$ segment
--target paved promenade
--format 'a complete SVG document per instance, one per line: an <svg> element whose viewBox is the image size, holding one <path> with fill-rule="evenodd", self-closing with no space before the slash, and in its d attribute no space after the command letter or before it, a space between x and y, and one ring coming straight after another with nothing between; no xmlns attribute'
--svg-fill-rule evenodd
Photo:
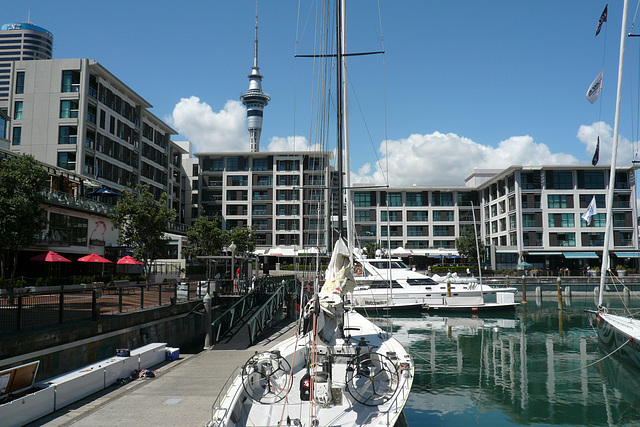
<svg viewBox="0 0 640 427"><path fill-rule="evenodd" d="M181 354L180 359L152 368L160 371L156 378L133 380L123 385L110 387L102 392L90 396L28 425L53 427L67 426L205 426L211 417L211 408L215 399L232 372L256 352L267 350L275 344L295 334L295 322L286 319L265 334L268 337L250 348L246 348L246 341L241 332L231 340L216 345L213 349L194 354Z"/></svg>

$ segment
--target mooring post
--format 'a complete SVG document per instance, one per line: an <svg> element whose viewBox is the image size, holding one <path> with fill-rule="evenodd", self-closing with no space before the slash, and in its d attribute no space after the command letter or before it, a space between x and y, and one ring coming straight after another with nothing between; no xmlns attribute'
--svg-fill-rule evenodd
<svg viewBox="0 0 640 427"><path fill-rule="evenodd" d="M523 275L522 278L522 303L525 304L527 303L526 298L526 286L525 275Z"/></svg>
<svg viewBox="0 0 640 427"><path fill-rule="evenodd" d="M208 350L211 346L212 340L211 341L212 331L212 327L211 323L212 323L211 317L212 303L212 298L208 292L203 299L205 310L204 323L205 321L205 339L204 348Z"/></svg>
<svg viewBox="0 0 640 427"><path fill-rule="evenodd" d="M562 298L561 282L562 282L560 277L557 278L557 282L558 302L558 309L561 310L563 309Z"/></svg>
<svg viewBox="0 0 640 427"><path fill-rule="evenodd" d="M451 280L449 279L447 279L447 297L451 297ZM482 290L481 291L482 293Z"/></svg>

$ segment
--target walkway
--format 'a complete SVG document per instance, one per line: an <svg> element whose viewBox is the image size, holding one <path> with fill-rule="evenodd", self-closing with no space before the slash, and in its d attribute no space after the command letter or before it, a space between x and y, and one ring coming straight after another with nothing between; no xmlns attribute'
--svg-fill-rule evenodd
<svg viewBox="0 0 640 427"><path fill-rule="evenodd" d="M230 340L213 348L196 354L182 354L179 360L165 363L152 369L160 370L155 379L137 379L123 385L111 387L104 391L93 395L28 425L53 427L66 426L152 426L204 426L211 419L211 407L218 394L233 371L255 353L267 350L277 343L295 334L295 322L286 319L266 332L267 338L249 348L239 340Z"/></svg>

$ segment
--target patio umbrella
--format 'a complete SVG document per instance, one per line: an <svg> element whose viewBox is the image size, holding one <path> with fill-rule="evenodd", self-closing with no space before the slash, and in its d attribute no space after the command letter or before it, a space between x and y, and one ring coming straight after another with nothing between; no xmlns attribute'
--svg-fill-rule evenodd
<svg viewBox="0 0 640 427"><path fill-rule="evenodd" d="M99 263L103 264L102 269L102 274L104 277L104 264L107 263L111 263L113 262L95 253L92 253L92 254L82 257L78 259L79 262L98 263Z"/></svg>
<svg viewBox="0 0 640 427"><path fill-rule="evenodd" d="M121 265L125 264L126 265L138 265L143 264L143 262L135 260L133 257L129 256L124 256L117 261L117 264Z"/></svg>
<svg viewBox="0 0 640 427"><path fill-rule="evenodd" d="M62 263L71 262L70 260L62 256L57 253L52 251L47 252L30 258L31 261L41 261L49 263ZM49 264L48 272L49 278L51 275L51 264ZM58 269L58 276L60 273Z"/></svg>
<svg viewBox="0 0 640 427"><path fill-rule="evenodd" d="M519 269L530 269L534 266L532 264L523 261L515 266Z"/></svg>
<svg viewBox="0 0 640 427"><path fill-rule="evenodd" d="M51 251L49 251L49 252L38 255L31 258L29 259L32 261L57 262L71 262L70 260L62 256L55 252Z"/></svg>
<svg viewBox="0 0 640 427"><path fill-rule="evenodd" d="M88 193L88 195L105 195L120 196L120 193L114 191L107 188L101 188L101 189Z"/></svg>
<svg viewBox="0 0 640 427"><path fill-rule="evenodd" d="M92 253L92 254L82 257L77 260L80 262L101 263L111 263L113 262L95 253Z"/></svg>
<svg viewBox="0 0 640 427"><path fill-rule="evenodd" d="M118 265L140 265L144 264L143 262L136 260L131 256L127 255L119 259L117 262ZM124 271L126 273L128 269L126 267Z"/></svg>

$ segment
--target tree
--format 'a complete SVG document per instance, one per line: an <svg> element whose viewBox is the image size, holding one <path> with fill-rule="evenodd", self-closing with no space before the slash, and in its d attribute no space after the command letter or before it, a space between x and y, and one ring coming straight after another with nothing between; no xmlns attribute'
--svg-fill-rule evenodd
<svg viewBox="0 0 640 427"><path fill-rule="evenodd" d="M199 256L210 256L220 254L224 246L228 243L229 239L228 233L224 232L220 227L220 221L215 217L212 221L206 217L199 217L191 228L187 231L187 241L190 246L183 249L183 255L188 259L192 260Z"/></svg>
<svg viewBox="0 0 640 427"><path fill-rule="evenodd" d="M16 269L19 249L33 245L37 240L37 235L46 227L46 212L42 205L44 201L44 191L47 187L49 175L47 171L35 161L34 156L24 155L0 160L0 278L4 281L7 268L7 263L11 266L10 281L13 285ZM12 284L8 290L12 292Z"/></svg>
<svg viewBox="0 0 640 427"><path fill-rule="evenodd" d="M135 192L123 191L122 197L114 209L114 213L110 217L114 225L120 232L117 241L119 245L133 248L135 258L143 262L143 266L148 284L151 265L165 252L168 240L165 236L168 222L175 219L176 213L173 209L169 209L166 202L167 198L166 193L162 193L159 201L155 200L149 189L148 185L137 185Z"/></svg>
<svg viewBox="0 0 640 427"><path fill-rule="evenodd" d="M249 253L254 251L256 244L256 236L254 231L252 227L236 227L231 230L229 237L230 241L229 243L233 242L236 246L236 252L245 253Z"/></svg>
<svg viewBox="0 0 640 427"><path fill-rule="evenodd" d="M455 243L457 251L462 257L466 257L469 263L473 265L477 265L478 258L475 233L473 227L469 227L465 229L460 237L456 239ZM485 253L485 246L481 240L477 239L480 256Z"/></svg>
<svg viewBox="0 0 640 427"><path fill-rule="evenodd" d="M371 242L367 242L364 246L365 252L367 258L375 258L375 253L378 249L382 249L379 243L374 242L370 241Z"/></svg>

